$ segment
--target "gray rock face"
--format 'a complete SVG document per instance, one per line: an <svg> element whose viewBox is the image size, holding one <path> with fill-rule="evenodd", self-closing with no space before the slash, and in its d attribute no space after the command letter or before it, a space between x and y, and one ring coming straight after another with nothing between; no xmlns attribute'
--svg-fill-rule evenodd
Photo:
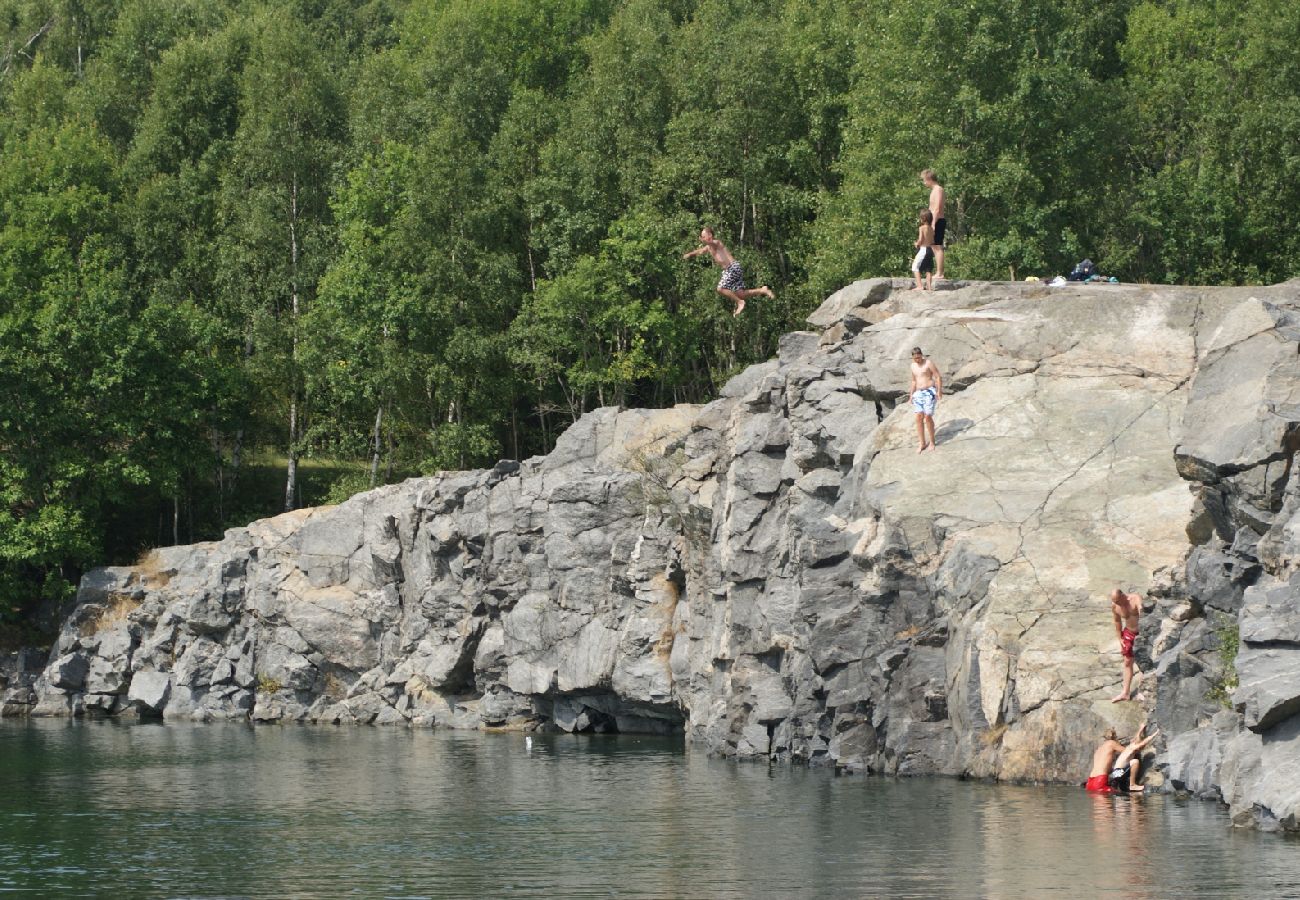
<svg viewBox="0 0 1300 900"><path fill-rule="evenodd" d="M161 714L170 696L172 676L166 673L150 671L136 672L131 681L128 696L128 702L134 705L140 712L148 714Z"/></svg>
<svg viewBox="0 0 1300 900"><path fill-rule="evenodd" d="M1240 638L1242 645L1235 661L1240 683L1233 700L1244 708L1246 726L1261 735L1300 712L1300 575L1293 575L1290 581L1269 586L1257 585L1245 592L1245 602L1240 615Z"/></svg>
<svg viewBox="0 0 1300 900"><path fill-rule="evenodd" d="M24 648L13 652L0 654L0 716L24 716L37 699L32 686L45 667L46 659L44 655L31 648Z"/></svg>
<svg viewBox="0 0 1300 900"><path fill-rule="evenodd" d="M1294 573L1300 569L1300 480L1290 478L1290 457L1300 444L1299 284L1233 289L975 284L919 295L879 279L845 287L809 319L818 330L785 336L778 358L739 373L710 404L653 411L600 409L575 422L547 457L410 481L356 496L338 507L302 510L230 531L220 542L157 550L143 566L91 572L35 691L34 714L160 714L164 717L670 732L724 756L833 764L847 770L1078 782L1105 727L1129 733L1150 714L1169 738L1153 782L1230 802L1239 821L1291 829L1296 823L1297 642ZM1147 681L1140 702L1113 704L1121 667L1105 594L1120 584L1147 597L1137 656ZM919 343L944 371L938 450L919 455L907 396L909 348ZM1224 710L1224 648L1234 628L1241 637L1234 710Z"/></svg>

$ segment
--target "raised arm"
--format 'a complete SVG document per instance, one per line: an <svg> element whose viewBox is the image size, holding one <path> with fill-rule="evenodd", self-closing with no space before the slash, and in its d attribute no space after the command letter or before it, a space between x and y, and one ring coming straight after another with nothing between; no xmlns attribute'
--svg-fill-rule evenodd
<svg viewBox="0 0 1300 900"><path fill-rule="evenodd" d="M1159 729L1155 729L1148 735L1139 741L1132 745L1132 749L1137 750L1141 750L1150 744L1159 734Z"/></svg>

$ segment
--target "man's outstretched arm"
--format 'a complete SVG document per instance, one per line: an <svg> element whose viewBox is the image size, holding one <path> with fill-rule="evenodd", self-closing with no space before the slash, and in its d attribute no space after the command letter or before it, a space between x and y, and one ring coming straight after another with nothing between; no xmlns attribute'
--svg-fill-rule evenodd
<svg viewBox="0 0 1300 900"><path fill-rule="evenodd" d="M689 259L708 252L709 247L702 245L695 250L688 252L683 255L683 259Z"/></svg>

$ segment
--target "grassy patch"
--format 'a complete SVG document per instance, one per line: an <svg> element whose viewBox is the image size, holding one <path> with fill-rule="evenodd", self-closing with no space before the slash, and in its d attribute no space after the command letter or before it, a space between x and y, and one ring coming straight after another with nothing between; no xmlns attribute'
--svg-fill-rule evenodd
<svg viewBox="0 0 1300 900"><path fill-rule="evenodd" d="M98 615L88 619L80 626L80 631L83 636L88 636L99 633L125 620L129 614L140 606L140 600L127 594L113 593L107 599Z"/></svg>
<svg viewBox="0 0 1300 900"><path fill-rule="evenodd" d="M345 698L348 690L348 686L335 672L330 672L325 675L323 693L330 699L336 701L340 701Z"/></svg>
<svg viewBox="0 0 1300 900"><path fill-rule="evenodd" d="M155 550L147 550L137 560L135 564L140 581L147 587L153 589L166 586L175 572L162 570L162 556Z"/></svg>
<svg viewBox="0 0 1300 900"><path fill-rule="evenodd" d="M1220 673L1212 680L1211 686L1206 695L1208 699L1230 709L1232 705L1231 697L1238 685L1238 676L1235 666L1235 660L1239 650L1240 642L1239 624L1236 619L1225 619L1216 630L1219 646Z"/></svg>
<svg viewBox="0 0 1300 900"><path fill-rule="evenodd" d="M283 689L283 685L276 679L264 673L257 675L256 691L258 694L271 695L277 693Z"/></svg>
<svg viewBox="0 0 1300 900"><path fill-rule="evenodd" d="M666 456L655 454L643 446L628 452L624 462L624 469L641 477L632 490L632 501L644 506L647 512L653 511L690 541L700 542L708 538L709 526L693 515L684 496L675 495L673 487L684 478L685 453L679 449Z"/></svg>

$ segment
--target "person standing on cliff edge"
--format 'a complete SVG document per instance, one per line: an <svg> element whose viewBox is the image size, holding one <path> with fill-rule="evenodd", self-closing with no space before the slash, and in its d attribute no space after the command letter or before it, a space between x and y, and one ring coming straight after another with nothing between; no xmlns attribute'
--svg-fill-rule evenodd
<svg viewBox="0 0 1300 900"><path fill-rule="evenodd" d="M928 449L937 449L935 441L935 429L933 417L937 403L942 394L942 377L933 362L925 357L920 347L914 347L912 351L911 376L909 391L909 399L916 414L917 431L920 443L917 452L921 453Z"/></svg>
<svg viewBox="0 0 1300 900"><path fill-rule="evenodd" d="M938 183L934 170L926 169L920 173L921 180L930 190L929 207L933 220L934 237L932 246L935 258L935 266L934 281L940 281L945 279L945 248L946 219L945 215L946 197L945 189Z"/></svg>
<svg viewBox="0 0 1300 900"><path fill-rule="evenodd" d="M717 293L733 301L735 305L732 317L739 316L744 309L747 299L756 295L774 299L774 293L765 285L755 289L746 289L742 270L740 265L721 241L714 238L711 228L706 227L701 230L700 237L702 246L683 255L684 260L706 253L710 254L714 262L723 270L721 278L716 288Z"/></svg>
<svg viewBox="0 0 1300 900"><path fill-rule="evenodd" d="M1131 700L1131 688L1135 673L1134 644L1137 637L1142 598L1137 593L1127 593L1116 587L1109 596L1114 624L1123 660L1123 684L1121 693L1112 698L1112 703Z"/></svg>
<svg viewBox="0 0 1300 900"><path fill-rule="evenodd" d="M933 281L932 274L934 266L933 243L934 232L931 223L932 219L931 212L927 209L920 212L918 222L918 236L914 244L917 251L911 267L916 279L915 290L925 290L927 284L932 291Z"/></svg>

